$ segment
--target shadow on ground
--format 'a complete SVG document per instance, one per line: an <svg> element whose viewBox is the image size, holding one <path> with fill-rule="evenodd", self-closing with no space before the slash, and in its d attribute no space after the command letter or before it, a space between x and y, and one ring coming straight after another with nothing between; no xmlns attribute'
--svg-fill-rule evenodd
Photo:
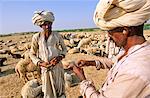
<svg viewBox="0 0 150 98"><path fill-rule="evenodd" d="M6 76L10 74L14 74L15 73L15 69L10 69L0 72L0 77Z"/></svg>

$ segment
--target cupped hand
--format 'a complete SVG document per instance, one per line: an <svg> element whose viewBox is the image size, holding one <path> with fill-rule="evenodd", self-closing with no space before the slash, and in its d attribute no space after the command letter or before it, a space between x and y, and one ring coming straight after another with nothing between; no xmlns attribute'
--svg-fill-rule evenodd
<svg viewBox="0 0 150 98"><path fill-rule="evenodd" d="M46 67L48 67L46 66L50 63L48 62L46 62L42 61L44 62L39 62L39 66Z"/></svg>
<svg viewBox="0 0 150 98"><path fill-rule="evenodd" d="M84 73L83 68L76 66L78 65L74 62L70 62L68 66L66 67L69 69L73 71L77 76L80 80L85 80L86 79Z"/></svg>
<svg viewBox="0 0 150 98"><path fill-rule="evenodd" d="M72 70L77 76L78 78L79 76L80 80L85 80L86 79L84 73L83 68L79 67L78 68L75 64L75 66L72 66Z"/></svg>
<svg viewBox="0 0 150 98"><path fill-rule="evenodd" d="M58 60L55 56L53 59L49 61L49 64L54 66L55 65L58 63Z"/></svg>

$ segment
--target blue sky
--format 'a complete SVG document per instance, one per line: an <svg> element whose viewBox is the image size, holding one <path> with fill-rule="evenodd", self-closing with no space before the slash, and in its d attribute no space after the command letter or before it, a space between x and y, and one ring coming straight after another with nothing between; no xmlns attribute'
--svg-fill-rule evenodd
<svg viewBox="0 0 150 98"><path fill-rule="evenodd" d="M38 26L34 26L32 23L31 19L35 10L48 10L53 12L55 16L56 21L55 19L53 26L53 30L75 29L82 28L96 27L92 19L95 8L99 0L0 0L0 34L5 34L9 33L22 32L39 31L41 30Z"/></svg>

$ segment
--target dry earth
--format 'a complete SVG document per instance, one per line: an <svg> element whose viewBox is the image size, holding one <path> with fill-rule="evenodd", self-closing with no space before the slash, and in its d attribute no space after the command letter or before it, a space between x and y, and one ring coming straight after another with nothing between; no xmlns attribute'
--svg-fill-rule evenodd
<svg viewBox="0 0 150 98"><path fill-rule="evenodd" d="M24 85L22 80L18 77L14 70L14 68L16 64L19 60L20 59L15 59L10 56L7 54L0 54L0 57L6 57L8 61L4 62L5 66L0 66L1 70L0 77L0 98L21 98L20 92L23 85ZM85 69L84 67L85 74L88 79L92 79L93 80L96 87L98 89L100 88L105 78L107 71L108 70L100 70L98 71L94 68L96 67L86 67ZM20 43L18 43L22 40L29 40L30 42L32 35L30 34L26 34L28 35L15 35L4 37L0 37L0 40L3 40L5 42L9 40L12 40L12 42L17 42L17 44L23 45ZM63 60L77 60L84 59L89 60L96 59L99 57L87 55L85 54L79 53L77 54L67 54L66 58ZM79 86L75 86L73 87L66 87L66 92L67 98L78 98L79 94L80 96L79 90ZM145 36L150 36L150 31L146 30L148 31L145 31ZM3 46L4 49L8 47L4 46Z"/></svg>

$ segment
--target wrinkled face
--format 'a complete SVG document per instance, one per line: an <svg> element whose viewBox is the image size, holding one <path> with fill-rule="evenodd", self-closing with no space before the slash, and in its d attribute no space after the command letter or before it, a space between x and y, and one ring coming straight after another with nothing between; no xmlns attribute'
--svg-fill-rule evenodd
<svg viewBox="0 0 150 98"><path fill-rule="evenodd" d="M125 28L118 28L108 31L108 33L109 37L113 40L118 47L124 47L126 45L127 41L127 35L126 30L123 29Z"/></svg>
<svg viewBox="0 0 150 98"><path fill-rule="evenodd" d="M52 27L52 22L51 22L45 21L47 22L43 22L45 23L40 26L43 30L45 32L51 31Z"/></svg>

